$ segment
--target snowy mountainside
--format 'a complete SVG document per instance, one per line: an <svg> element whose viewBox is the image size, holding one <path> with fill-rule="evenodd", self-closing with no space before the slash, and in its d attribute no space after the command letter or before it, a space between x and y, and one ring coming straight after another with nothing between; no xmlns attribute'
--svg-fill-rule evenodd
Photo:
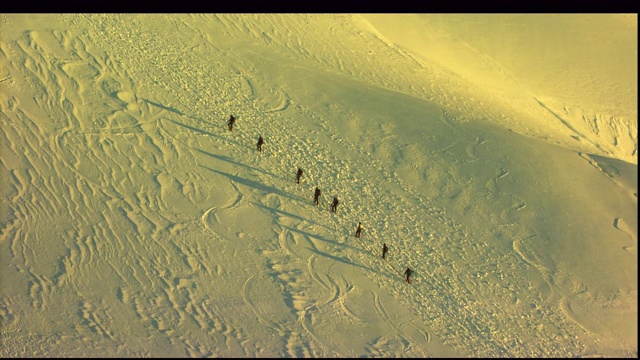
<svg viewBox="0 0 640 360"><path fill-rule="evenodd" d="M1 171L3 187L0 241L3 270L1 311L3 356L289 356L293 357L394 356L630 356L637 352L637 326L626 321L637 307L637 178L633 165L508 130L486 119L516 118L509 109L463 78L386 42L357 15L83 15L55 16L36 23L17 15L3 16L9 35L2 43L2 112ZM405 283L402 274L407 265L417 272L412 285ZM342 200L335 215L329 212L329 202L335 194ZM319 207L311 202L316 185L324 190ZM362 239L352 235L359 220L366 226ZM232 113L238 118L232 133L224 123ZM390 246L389 260L379 257L383 242ZM254 148L260 134L266 141L261 154ZM305 169L301 184L294 184L297 167Z"/></svg>
<svg viewBox="0 0 640 360"><path fill-rule="evenodd" d="M371 24L385 41L401 51L413 54L414 58L447 70L466 82L465 87L480 87L481 92L465 93L470 98L481 96L485 107L495 111L488 116L478 109L472 109L472 117L496 123L522 134L542 138L567 148L614 158L637 164L637 16L633 14L448 14L432 15L406 14L389 16L374 14L367 14L362 17ZM448 84L448 90L461 91L455 87Z"/></svg>

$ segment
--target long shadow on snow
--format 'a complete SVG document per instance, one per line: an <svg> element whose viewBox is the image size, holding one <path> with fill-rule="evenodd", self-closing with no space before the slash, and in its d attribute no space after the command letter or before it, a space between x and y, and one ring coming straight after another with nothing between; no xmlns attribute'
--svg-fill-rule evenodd
<svg viewBox="0 0 640 360"><path fill-rule="evenodd" d="M296 232L303 235L308 237L313 238L335 245L346 248L348 248L361 253L365 253L365 251L361 249L354 247L354 246L343 243L341 243L335 240L328 239L324 237L314 234L296 229L284 225L280 225L283 227L293 232Z"/></svg>
<svg viewBox="0 0 640 360"><path fill-rule="evenodd" d="M317 254L328 258L337 261L350 265L358 267L368 271L373 271L393 279L394 276L388 273L355 263L347 259L338 257L322 251L317 249L317 248L313 242L309 242L312 248L307 248ZM347 244L337 242L337 241L328 239L318 235L291 228L282 224L281 226L291 231L299 233L308 237L312 237L320 240L326 242L336 245L354 250L362 254L371 255L371 254L363 250Z"/></svg>
<svg viewBox="0 0 640 360"><path fill-rule="evenodd" d="M205 122L205 120L191 115L186 114L179 110L175 108L169 107L159 103L154 102L150 100L142 98L142 100L152 105L165 110L169 111L182 116L196 120L199 122ZM237 141L233 141L225 138L219 135L209 132L203 130L192 126L187 125L171 119L167 119L175 124L186 128L192 131L211 136L217 137L224 140L230 141L239 145L241 145Z"/></svg>
<svg viewBox="0 0 640 360"><path fill-rule="evenodd" d="M356 263L344 258L338 257L322 251L318 250L314 248L307 248L312 252L316 254L330 259L363 269L367 271L371 271L391 278L392 276L391 274L384 272L379 269L372 268Z"/></svg>
<svg viewBox="0 0 640 360"><path fill-rule="evenodd" d="M222 137L213 133L205 131L201 129L188 125L179 122L171 119L167 119L175 124L186 128L192 131L211 136L216 137L222 138Z"/></svg>
<svg viewBox="0 0 640 360"><path fill-rule="evenodd" d="M302 199L298 197L293 196L281 190L271 186L267 186L261 183L251 180L220 171L205 166L200 165L199 166L220 175L227 177L231 180L241 184L255 188L263 191L267 193L272 193L294 200L298 201L302 201Z"/></svg>
<svg viewBox="0 0 640 360"><path fill-rule="evenodd" d="M379 269L378 270L358 264L342 258L327 253L317 249L315 245L310 241L311 248L309 249L313 252L317 254L346 264L355 266L370 271L374 271L379 274L383 275L389 278L396 278L395 274L391 274L383 271ZM350 249L357 251L358 253L371 256L372 254L362 249L353 246L328 239L318 235L306 232L291 228L287 226L281 225L282 226L290 231L297 232L306 236L315 238L319 240Z"/></svg>
<svg viewBox="0 0 640 360"><path fill-rule="evenodd" d="M238 146L244 146L239 142L230 138L226 138L223 136L194 127L174 120L167 118L163 118L161 119L166 120L171 122L177 125L198 133L206 135L226 141ZM165 129L165 131L169 131L167 130Z"/></svg>
<svg viewBox="0 0 640 360"><path fill-rule="evenodd" d="M154 102L150 100L143 98L141 99L149 104L157 107L177 114L183 116L191 118L200 121L204 121L201 119L199 119L193 116L188 115L175 108L169 107L159 103Z"/></svg>
<svg viewBox="0 0 640 360"><path fill-rule="evenodd" d="M305 221L313 225L321 226L327 229L331 229L330 228L324 225L322 225L313 220L308 219L285 211L270 207L254 202L252 202L253 204L263 208L264 209L274 213L297 219L301 221ZM288 229L299 232L301 231L299 231L280 224L282 226ZM297 200L303 200L298 198Z"/></svg>
<svg viewBox="0 0 640 360"><path fill-rule="evenodd" d="M231 163L235 165L237 165L242 166L254 171L258 171L271 176L278 178L281 178L270 172L257 168L235 161L230 158L226 156L221 155L217 155L203 150L201 149L195 148L193 149L201 153L217 159Z"/></svg>

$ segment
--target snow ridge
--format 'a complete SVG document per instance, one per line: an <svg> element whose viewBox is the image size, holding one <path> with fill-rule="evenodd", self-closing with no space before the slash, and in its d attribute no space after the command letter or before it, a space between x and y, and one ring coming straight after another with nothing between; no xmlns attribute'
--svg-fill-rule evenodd
<svg viewBox="0 0 640 360"><path fill-rule="evenodd" d="M63 16L69 30L27 31L15 41L2 43L2 96L2 140L3 210L0 234L3 263L12 266L2 280L15 286L3 290L0 306L3 356L279 356L302 357L408 356L539 357L597 355L589 345L598 334L571 309L571 293L556 278L561 271L546 265L527 244L542 235L522 220L529 204L509 188L513 170L495 162L489 153L496 140L479 132L471 135L446 108L420 113L444 130L422 139L436 144L426 161L421 146L407 142L393 125L361 119L369 115L346 109L331 96L315 102L262 74L270 60L244 56L257 50L252 41L276 42L278 36L260 33L255 16L83 15ZM496 235L475 233L439 202L446 197L474 207L466 188L476 181L463 170L474 167L487 169L479 179L485 201L506 205L496 219ZM284 45L302 57L316 57L304 40L305 18L293 23L275 15L264 21L290 41ZM348 56L314 61L337 62L343 74L327 75L326 83L354 86L349 76L364 78L339 62ZM430 177L439 184L427 190L410 176ZM397 99L378 87L367 88L370 97ZM327 34L352 34L351 26L337 23ZM416 271L410 286L401 275L407 266ZM627 236L631 231L624 221L616 219L614 227ZM315 186L324 191L318 207L311 202ZM232 133L224 124L230 113L238 117ZM333 195L341 199L336 214L328 210ZM362 238L353 237L358 220L365 225ZM256 151L257 136L266 138L262 154ZM390 246L387 262L380 257L383 242ZM212 38L206 26L220 28L220 38ZM296 168L305 170L300 184L295 183ZM230 51L244 40L247 50ZM41 317L52 320L46 326L35 320ZM521 273L536 273L523 281Z"/></svg>

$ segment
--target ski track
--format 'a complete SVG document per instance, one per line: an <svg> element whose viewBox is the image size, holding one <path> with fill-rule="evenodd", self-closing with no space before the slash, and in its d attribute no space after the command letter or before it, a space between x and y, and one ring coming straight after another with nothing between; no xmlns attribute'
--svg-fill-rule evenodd
<svg viewBox="0 0 640 360"><path fill-rule="evenodd" d="M74 311L67 314L74 327L61 337L76 338L102 355L158 355L152 345L112 352L132 332L144 339L161 332L162 340L182 349L178 357L247 356L335 357L364 355L342 353L322 329L323 317L335 311L344 323L355 326L366 321L351 310L351 292L358 284L334 271L337 266L354 267L416 316L402 322L391 319L375 291L368 302L391 332L370 340L364 352L374 356L424 356L433 333L464 355L486 357L555 356L580 353L584 345L569 338L581 330L564 323L568 320L582 328L571 312L566 294L553 281L553 273L527 254L524 243L537 235L518 223L517 213L527 205L496 186L510 175L508 169L496 168L496 177L485 185L493 196L508 198L514 206L503 213L504 228L516 228L510 253L478 242L431 200L407 184L365 150L345 139L330 122L284 93L270 88L245 61L188 23L212 23L224 33L242 32L341 74L364 78L376 73L342 61L353 58L339 40L324 58L307 49L303 30L284 16L272 15L273 33L258 33L252 15L220 16L186 15L168 20L184 43L175 46L141 25L137 17L83 14L65 18L70 29L48 33L28 32L17 42L6 45L12 57L2 59L11 75L0 80L0 85L21 84L36 92L33 100L42 113L27 114L16 97L1 116L11 119L1 129L3 149L2 171L8 173L10 219L3 219L0 240L10 251L8 256L27 286L26 297L31 308L18 306L16 297L6 296L0 305L4 343L3 355L46 355L62 346L60 340L40 338L34 333L16 333L16 319L28 318L37 312L59 311L59 294L78 299ZM240 304L228 313L216 304L216 295L203 292L203 284L229 281L229 270L219 266L215 256L243 256L254 249L229 235L218 216L249 206L267 213L276 237L256 247L267 259L233 278L242 284L238 301L250 309L266 332L278 337L269 344L267 335L260 340L232 319ZM555 308L538 299L524 297L528 286L509 274L518 266L536 267L550 287L563 295ZM291 312L275 320L263 311L257 283L267 283L282 291L277 299ZM385 45L375 35L366 41L373 47L437 74L437 70ZM478 137L448 146L465 146L470 161L482 161L483 139ZM229 62L204 69L196 51L201 45ZM558 335L538 332L527 319L537 310L549 325L562 329ZM332 39L357 36L357 30L347 23L326 33ZM416 90L420 95L442 93L446 104L467 104L439 88ZM310 133L288 117L293 113L311 120L319 127ZM229 133L224 123L229 113L240 113L236 129ZM366 213L364 237L353 238L354 225ZM416 270L416 279L409 287L401 275L407 265ZM321 182L323 194L319 208L312 204L313 188ZM387 263L379 257L382 241L393 242ZM328 202L336 194L341 200L336 215L328 212ZM264 152L258 155L254 144L259 134L265 136ZM122 328L132 313L139 322L126 333ZM294 183L295 166L306 169L300 185ZM427 253L416 252L411 245L415 241L426 242ZM94 294L114 294L118 308ZM164 99L150 96L154 87L166 89ZM108 41L129 46L99 50ZM375 169L377 178L369 180L362 169ZM462 271L466 263L474 263L475 274ZM506 300L504 304L484 303L485 298ZM58 50L44 48L53 36ZM330 140L326 144L314 139L321 133ZM395 193L384 192L381 184L398 189ZM382 86L393 88L393 83L374 78ZM369 203L385 204L383 209L367 208ZM560 347L547 346L558 341L553 336L564 339ZM172 71L171 83L166 83L165 71ZM74 31L88 23L88 31ZM340 154L350 153L349 164ZM365 65L374 69L375 60ZM102 103L88 106L98 98Z"/></svg>

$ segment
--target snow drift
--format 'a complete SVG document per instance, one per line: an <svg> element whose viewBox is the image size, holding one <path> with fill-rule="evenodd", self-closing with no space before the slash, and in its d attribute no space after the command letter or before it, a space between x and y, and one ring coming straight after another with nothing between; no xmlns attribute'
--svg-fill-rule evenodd
<svg viewBox="0 0 640 360"><path fill-rule="evenodd" d="M0 311L2 356L91 356L398 357L485 356L490 357L637 356L637 15L289 15L285 14L1 15L0 80L2 205L0 215L1 276ZM408 266L415 271L413 284L405 283L402 273ZM316 185L324 191L318 207L311 202ZM327 208L334 195L342 200L335 215ZM232 133L225 126L231 113L238 118ZM365 225L362 238L353 237L358 221ZM390 246L387 262L380 257L383 242ZM258 136L266 138L262 154L255 149ZM298 166L305 171L300 184L294 182Z"/></svg>

